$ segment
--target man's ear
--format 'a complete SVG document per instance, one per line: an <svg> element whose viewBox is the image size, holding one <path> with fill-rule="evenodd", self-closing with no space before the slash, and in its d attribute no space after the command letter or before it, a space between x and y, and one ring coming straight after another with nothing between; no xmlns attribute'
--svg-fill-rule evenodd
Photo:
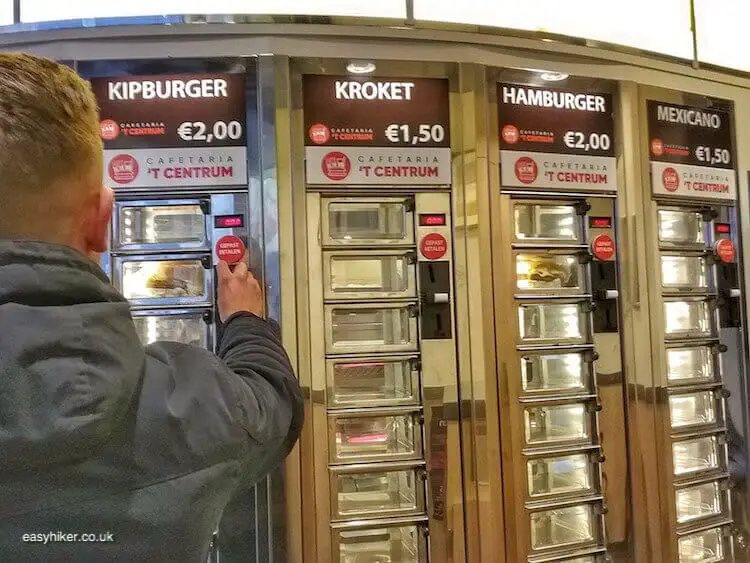
<svg viewBox="0 0 750 563"><path fill-rule="evenodd" d="M109 228L112 216L114 197L114 192L109 188L104 186L99 194L98 208L88 235L88 247L89 252L101 253L107 251L109 246Z"/></svg>

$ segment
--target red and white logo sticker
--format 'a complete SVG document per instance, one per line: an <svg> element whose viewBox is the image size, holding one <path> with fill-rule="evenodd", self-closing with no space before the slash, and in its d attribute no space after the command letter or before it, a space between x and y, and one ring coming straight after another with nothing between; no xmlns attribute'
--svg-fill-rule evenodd
<svg viewBox="0 0 750 563"><path fill-rule="evenodd" d="M236 264L242 259L245 254L246 249L244 244L240 238L234 235L227 235L220 238L217 242L215 247L217 256L219 260L223 260L229 264Z"/></svg>
<svg viewBox="0 0 750 563"><path fill-rule="evenodd" d="M351 171L351 163L346 154L336 151L326 154L322 161L322 170L324 175L329 179L335 181L345 180L349 175Z"/></svg>
<svg viewBox="0 0 750 563"><path fill-rule="evenodd" d="M655 156L662 156L664 153L664 145L662 140L657 138L652 139L650 146L652 154Z"/></svg>
<svg viewBox="0 0 750 563"><path fill-rule="evenodd" d="M127 154L121 154L114 157L110 162L108 168L109 175L112 180L119 184L128 184L135 180L138 175L139 171L138 163L135 158Z"/></svg>
<svg viewBox="0 0 750 563"><path fill-rule="evenodd" d="M448 244L446 238L442 235L438 233L429 233L422 238L420 244L420 250L422 255L429 260L438 260L444 257L447 252Z"/></svg>
<svg viewBox="0 0 750 563"><path fill-rule="evenodd" d="M714 246L714 250L717 257L723 262L728 264L730 263L734 263L736 256L736 251L734 243L728 239L719 239Z"/></svg>
<svg viewBox="0 0 750 563"><path fill-rule="evenodd" d="M592 241L591 246L592 252L597 259L603 261L609 261L614 257L616 248L614 240L608 235L603 234L598 236Z"/></svg>
<svg viewBox="0 0 750 563"><path fill-rule="evenodd" d="M108 119L100 122L100 133L103 140L111 141L115 139L119 136L120 132L120 128L118 124L114 120Z"/></svg>
<svg viewBox="0 0 750 563"><path fill-rule="evenodd" d="M330 129L326 125L318 123L311 126L309 130L309 137L312 142L318 145L326 144L330 139Z"/></svg>
<svg viewBox="0 0 750 563"><path fill-rule="evenodd" d="M518 180L524 184L532 184L538 178L538 167L535 161L528 157L520 157L515 164L515 174Z"/></svg>
<svg viewBox="0 0 750 563"><path fill-rule="evenodd" d="M508 144L514 144L518 142L520 138L520 133L517 127L511 124L503 126L502 133L502 137L504 141Z"/></svg>
<svg viewBox="0 0 750 563"><path fill-rule="evenodd" d="M679 175L677 171L672 167L668 167L663 170L662 175L662 180L664 188L669 192L675 192L679 188L680 182Z"/></svg>

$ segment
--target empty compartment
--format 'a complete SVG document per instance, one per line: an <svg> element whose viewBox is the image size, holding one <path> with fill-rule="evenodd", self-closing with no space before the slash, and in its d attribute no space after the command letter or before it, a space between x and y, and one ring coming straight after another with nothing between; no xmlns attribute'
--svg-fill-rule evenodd
<svg viewBox="0 0 750 563"><path fill-rule="evenodd" d="M330 417L331 447L331 463L379 460L393 460L414 459L422 456L421 427L417 419L419 412L412 412L407 414L379 414L356 416L335 416Z"/></svg>
<svg viewBox="0 0 750 563"><path fill-rule="evenodd" d="M664 301L664 310L665 334L668 339L709 337L712 333L709 305L707 301Z"/></svg>
<svg viewBox="0 0 750 563"><path fill-rule="evenodd" d="M208 249L209 245L207 233L206 217L199 200L189 200L185 201L143 202L136 203L117 203L115 215L114 244L115 249L140 249L148 247L159 249Z"/></svg>
<svg viewBox="0 0 750 563"><path fill-rule="evenodd" d="M678 489L677 489L675 497L677 520L679 524L682 524L704 518L721 514L723 510L723 505L722 498L724 494L718 482L710 482Z"/></svg>
<svg viewBox="0 0 750 563"><path fill-rule="evenodd" d="M416 297L416 289L414 256L406 253L324 253L324 275L327 299L334 299L372 297L399 298Z"/></svg>
<svg viewBox="0 0 750 563"><path fill-rule="evenodd" d="M328 404L334 406L360 406L406 404L414 404L419 402L417 365L415 358L385 358L376 360L329 360L327 368L328 372Z"/></svg>
<svg viewBox="0 0 750 563"><path fill-rule="evenodd" d="M412 468L350 473L332 472L332 510L334 519L349 518L364 516L373 517L417 514L424 511L424 480L420 474L421 468Z"/></svg>
<svg viewBox="0 0 750 563"><path fill-rule="evenodd" d="M580 242L582 238L581 217L577 214L576 209L573 205L566 205L542 203L526 203L516 202L514 206L515 239L520 242L526 241L531 242L539 241Z"/></svg>
<svg viewBox="0 0 750 563"><path fill-rule="evenodd" d="M593 505L587 504L534 512L530 516L532 549L536 550L565 547L596 542L598 535L596 520L597 518Z"/></svg>
<svg viewBox="0 0 750 563"><path fill-rule="evenodd" d="M570 294L576 294L585 293L584 271L577 255L546 253L518 253L516 257L516 288L522 292L552 292Z"/></svg>
<svg viewBox="0 0 750 563"><path fill-rule="evenodd" d="M520 304L518 310L521 341L528 342L550 340L583 341L586 337L585 325L587 318L579 303L562 303L546 302L544 303L536 303Z"/></svg>
<svg viewBox="0 0 750 563"><path fill-rule="evenodd" d="M590 373L590 364L584 360L584 352L575 352L571 353L557 354L552 353L523 355L521 359L522 384L524 391L530 392L583 390L589 387Z"/></svg>
<svg viewBox="0 0 750 563"><path fill-rule="evenodd" d="M700 346L696 347L672 348L666 350L667 370L667 379L670 384L683 384L701 382L709 382L715 380L714 363L714 356L710 347L706 346Z"/></svg>
<svg viewBox="0 0 750 563"><path fill-rule="evenodd" d="M686 210L658 209L658 220L659 242L676 245L699 246L705 244L704 223L702 214L694 211Z"/></svg>
<svg viewBox="0 0 750 563"><path fill-rule="evenodd" d="M350 198L346 199L322 199L324 245L385 245L389 244L414 245L414 221L411 201L399 198L385 198L376 200Z"/></svg>
<svg viewBox="0 0 750 563"><path fill-rule="evenodd" d="M334 559L342 563L422 563L426 561L426 543L420 526L413 525L345 530L337 530L334 534Z"/></svg>
<svg viewBox="0 0 750 563"><path fill-rule="evenodd" d="M531 497L550 495L577 493L584 493L590 491L594 488L593 470L594 466L589 454L574 454L561 456L532 459L527 462L528 491Z"/></svg>
<svg viewBox="0 0 750 563"><path fill-rule="evenodd" d="M409 305L395 304L363 304L359 305L326 305L327 337L328 353L363 352L412 351L417 349L417 335L416 310Z"/></svg>
<svg viewBox="0 0 750 563"><path fill-rule="evenodd" d="M705 292L708 288L708 283L707 276L708 268L705 256L674 255L670 254L661 254L661 266L662 286L665 290L688 291L698 291Z"/></svg>
<svg viewBox="0 0 750 563"><path fill-rule="evenodd" d="M577 442L590 441L590 435L591 420L586 404L578 403L549 406L527 407L524 412L526 442L531 445L561 442Z"/></svg>
<svg viewBox="0 0 750 563"><path fill-rule="evenodd" d="M203 312L187 312L139 311L133 313L133 320L137 334L144 345L159 341L168 341L194 345L205 348L209 348L209 326L205 320Z"/></svg>
<svg viewBox="0 0 750 563"><path fill-rule="evenodd" d="M115 266L121 291L125 298L136 304L210 304L212 300L210 275L200 258L168 257L134 257L127 259L116 259Z"/></svg>
<svg viewBox="0 0 750 563"><path fill-rule="evenodd" d="M673 428L680 428L690 426L709 425L716 424L717 420L717 401L712 391L699 391L697 392L671 395L669 398L669 403L671 423Z"/></svg>
<svg viewBox="0 0 750 563"><path fill-rule="evenodd" d="M716 563L724 561L726 551L722 529L715 528L697 533L681 537L678 541L679 563Z"/></svg>

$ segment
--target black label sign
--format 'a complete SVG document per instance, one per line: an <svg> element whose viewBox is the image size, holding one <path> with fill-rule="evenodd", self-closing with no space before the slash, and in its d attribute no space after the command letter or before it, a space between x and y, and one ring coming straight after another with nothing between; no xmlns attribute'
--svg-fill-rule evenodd
<svg viewBox="0 0 750 563"><path fill-rule="evenodd" d="M450 147L449 116L449 85L447 79L411 78L361 78L309 75L303 77L304 114L306 137L305 146L386 147Z"/></svg>
<svg viewBox="0 0 750 563"><path fill-rule="evenodd" d="M236 147L246 145L245 74L180 74L170 75L93 78L91 82L100 107L101 133L105 149L209 147Z"/></svg>
<svg viewBox="0 0 750 563"><path fill-rule="evenodd" d="M648 101L648 116L650 160L655 161L728 169L734 168L734 160L732 152L731 121L729 112L713 109L705 109L688 106L669 104L656 101Z"/></svg>
<svg viewBox="0 0 750 563"><path fill-rule="evenodd" d="M498 87L498 97L501 150L592 156L614 156L614 122L612 112L612 95L604 93L581 92L512 84L500 83Z"/></svg>

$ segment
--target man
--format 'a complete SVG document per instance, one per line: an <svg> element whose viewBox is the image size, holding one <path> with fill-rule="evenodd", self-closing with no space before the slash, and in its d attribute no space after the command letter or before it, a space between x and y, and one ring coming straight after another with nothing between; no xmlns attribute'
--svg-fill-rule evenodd
<svg viewBox="0 0 750 563"><path fill-rule="evenodd" d="M281 463L299 437L303 408L300 390L276 331L262 316L261 288L243 263L232 272L224 262L218 266L218 308L224 331L217 357L202 349L174 343L160 343L143 348L135 332L127 301L113 288L97 265L98 254L106 250L114 194L101 185L103 158L96 104L88 84L66 67L44 59L18 54L0 54L0 561L206 562L211 537L233 492L256 482Z"/></svg>

